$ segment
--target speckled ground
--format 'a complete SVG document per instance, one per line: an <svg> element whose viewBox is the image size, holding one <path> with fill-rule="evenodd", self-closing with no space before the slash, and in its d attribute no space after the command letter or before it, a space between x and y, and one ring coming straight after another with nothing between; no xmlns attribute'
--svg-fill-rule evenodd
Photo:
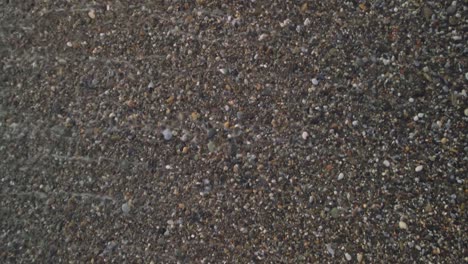
<svg viewBox="0 0 468 264"><path fill-rule="evenodd" d="M467 1L374 0L362 1L248 1L166 0L152 1L5 0L0 2L0 263L425 263L467 263L467 120Z"/></svg>

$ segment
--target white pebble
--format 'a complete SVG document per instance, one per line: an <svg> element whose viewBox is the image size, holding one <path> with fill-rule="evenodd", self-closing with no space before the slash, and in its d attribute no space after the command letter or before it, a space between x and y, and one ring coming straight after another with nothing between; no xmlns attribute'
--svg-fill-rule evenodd
<svg viewBox="0 0 468 264"><path fill-rule="evenodd" d="M303 133L302 131L302 137L305 141L308 137L310 135L308 133L304 131Z"/></svg>
<svg viewBox="0 0 468 264"><path fill-rule="evenodd" d="M415 122L419 120L419 117L417 115L413 117L413 119Z"/></svg>
<svg viewBox="0 0 468 264"><path fill-rule="evenodd" d="M415 172L419 172L423 170L423 165L420 165L415 168Z"/></svg>
<svg viewBox="0 0 468 264"><path fill-rule="evenodd" d="M414 98L409 98L409 102L412 103L414 102Z"/></svg>
<svg viewBox="0 0 468 264"><path fill-rule="evenodd" d="M467 116L468 116L468 109L467 107L464 111L464 115Z"/></svg>
<svg viewBox="0 0 468 264"><path fill-rule="evenodd" d="M425 117L424 116L424 114L422 113L418 113L418 117L421 118Z"/></svg>
<svg viewBox="0 0 468 264"><path fill-rule="evenodd" d="M408 229L408 227L406 223L402 221L400 221L399 224L399 228L402 229Z"/></svg>
<svg viewBox="0 0 468 264"><path fill-rule="evenodd" d="M319 81L315 78L312 79L312 84L314 85L318 85L319 83Z"/></svg>
<svg viewBox="0 0 468 264"><path fill-rule="evenodd" d="M356 120L354 120L352 123L353 126L356 126L360 123Z"/></svg>
<svg viewBox="0 0 468 264"><path fill-rule="evenodd" d="M383 163L383 164L385 167L389 167L390 166L390 162L388 160L384 160Z"/></svg>
<svg viewBox="0 0 468 264"><path fill-rule="evenodd" d="M169 140L171 139L173 135L172 136L172 132L171 130L166 128L166 129L163 130L162 133L165 140Z"/></svg>
<svg viewBox="0 0 468 264"><path fill-rule="evenodd" d="M310 19L308 18L306 18L304 22L304 26L309 26L311 23Z"/></svg>
<svg viewBox="0 0 468 264"><path fill-rule="evenodd" d="M344 174L342 173L341 172L338 176L338 180L342 180L344 178Z"/></svg>
<svg viewBox="0 0 468 264"><path fill-rule="evenodd" d="M72 47L73 46L72 42L68 41L70 42L68 42L65 44L69 47Z"/></svg>
<svg viewBox="0 0 468 264"><path fill-rule="evenodd" d="M352 259L351 255L349 253L345 253L345 257L347 261L351 261Z"/></svg>
<svg viewBox="0 0 468 264"><path fill-rule="evenodd" d="M261 34L258 39L260 41L261 41L267 38L268 36L268 34Z"/></svg>
<svg viewBox="0 0 468 264"><path fill-rule="evenodd" d="M96 15L94 9L92 9L88 12L88 16L92 19L95 19Z"/></svg>

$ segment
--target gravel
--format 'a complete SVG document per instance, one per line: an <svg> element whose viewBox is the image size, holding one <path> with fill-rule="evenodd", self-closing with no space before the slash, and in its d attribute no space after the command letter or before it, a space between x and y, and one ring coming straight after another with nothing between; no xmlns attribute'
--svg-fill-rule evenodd
<svg viewBox="0 0 468 264"><path fill-rule="evenodd" d="M466 136L468 118L466 40L467 1L439 1L375 0L353 1L237 1L179 0L143 1L23 1L0 1L0 197L1 263L257 263L467 263L466 179L468 142Z"/></svg>

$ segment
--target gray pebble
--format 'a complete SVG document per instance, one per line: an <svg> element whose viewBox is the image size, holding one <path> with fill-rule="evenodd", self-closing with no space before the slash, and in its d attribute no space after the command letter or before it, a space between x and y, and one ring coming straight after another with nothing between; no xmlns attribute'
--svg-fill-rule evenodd
<svg viewBox="0 0 468 264"><path fill-rule="evenodd" d="M327 250L330 255L334 256L335 252L331 245L330 244L326 244L326 246Z"/></svg>
<svg viewBox="0 0 468 264"><path fill-rule="evenodd" d="M212 139L215 135L216 134L216 130L212 128L210 128L209 130L208 128L207 135L208 139Z"/></svg>
<svg viewBox="0 0 468 264"><path fill-rule="evenodd" d="M130 207L128 203L126 203L122 204L122 207L121 207L124 214L128 214L130 211Z"/></svg>
<svg viewBox="0 0 468 264"><path fill-rule="evenodd" d="M166 141L171 140L173 135L171 130L167 128L162 131L163 136Z"/></svg>
<svg viewBox="0 0 468 264"><path fill-rule="evenodd" d="M456 3L456 1L454 1L447 9L446 11L448 15L452 15L456 13L457 8Z"/></svg>
<svg viewBox="0 0 468 264"><path fill-rule="evenodd" d="M238 120L242 120L244 116L244 113L242 111L238 111L236 115Z"/></svg>

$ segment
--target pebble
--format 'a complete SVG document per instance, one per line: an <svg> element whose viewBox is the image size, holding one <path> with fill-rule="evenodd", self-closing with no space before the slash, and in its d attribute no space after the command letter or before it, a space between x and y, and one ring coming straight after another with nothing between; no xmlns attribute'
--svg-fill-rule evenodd
<svg viewBox="0 0 468 264"><path fill-rule="evenodd" d="M421 172L423 169L423 165L420 165L415 168L415 172Z"/></svg>
<svg viewBox="0 0 468 264"><path fill-rule="evenodd" d="M208 139L212 139L215 135L216 134L216 130L212 128L211 128L207 130L207 137Z"/></svg>
<svg viewBox="0 0 468 264"><path fill-rule="evenodd" d="M468 116L468 109L467 107L464 111L464 115L467 116Z"/></svg>
<svg viewBox="0 0 468 264"><path fill-rule="evenodd" d="M258 39L258 41L262 41L268 37L268 34L261 34Z"/></svg>
<svg viewBox="0 0 468 264"><path fill-rule="evenodd" d="M423 15L426 19L430 19L431 18L433 13L431 9L428 6L424 6L422 10L423 14Z"/></svg>
<svg viewBox="0 0 468 264"><path fill-rule="evenodd" d="M244 113L242 111L238 111L236 115L238 120L242 120L244 116Z"/></svg>
<svg viewBox="0 0 468 264"><path fill-rule="evenodd" d="M451 5L448 7L446 11L448 15L452 15L456 13L457 8L456 3L456 1L453 1Z"/></svg>
<svg viewBox="0 0 468 264"><path fill-rule="evenodd" d="M167 141L171 140L173 135L171 130L166 128L166 129L163 130L162 133L165 140Z"/></svg>
<svg viewBox="0 0 468 264"><path fill-rule="evenodd" d="M314 85L318 85L319 83L319 81L315 78L312 79L312 84Z"/></svg>
<svg viewBox="0 0 468 264"><path fill-rule="evenodd" d="M406 223L402 221L400 221L399 224L399 228L402 229L408 229L408 227Z"/></svg>
<svg viewBox="0 0 468 264"><path fill-rule="evenodd" d="M360 123L356 120L352 122L353 127L354 126L356 126Z"/></svg>
<svg viewBox="0 0 468 264"><path fill-rule="evenodd" d="M95 19L96 17L95 11L96 10L92 9L88 12L88 16L92 19Z"/></svg>
<svg viewBox="0 0 468 264"><path fill-rule="evenodd" d="M363 254L362 253L358 253L357 255L357 259L358 263L361 263L363 260Z"/></svg>
<svg viewBox="0 0 468 264"><path fill-rule="evenodd" d="M338 176L338 180L342 180L344 178L344 174L342 173L341 172Z"/></svg>
<svg viewBox="0 0 468 264"><path fill-rule="evenodd" d="M390 162L388 160L384 160L383 163L383 164L385 167L389 167L390 166Z"/></svg>
<svg viewBox="0 0 468 264"><path fill-rule="evenodd" d="M182 153L186 154L187 152L188 154L189 149L186 145L184 148L183 146Z"/></svg>
<svg viewBox="0 0 468 264"><path fill-rule="evenodd" d="M207 146L208 146L208 148L209 152L213 152L214 151L216 147L213 141L210 141Z"/></svg>
<svg viewBox="0 0 468 264"><path fill-rule="evenodd" d="M309 26L311 23L310 19L308 18L306 18L304 22L304 26Z"/></svg>
<svg viewBox="0 0 468 264"><path fill-rule="evenodd" d="M335 252L333 248L332 248L330 244L326 244L326 248L328 252L330 255L334 256Z"/></svg>
<svg viewBox="0 0 468 264"><path fill-rule="evenodd" d="M125 204L122 204L121 208L124 214L128 214L130 211L130 207L128 203L123 203Z"/></svg>
<svg viewBox="0 0 468 264"><path fill-rule="evenodd" d="M302 131L302 137L305 141L308 137L310 135L308 133L304 131L303 133Z"/></svg>
<svg viewBox="0 0 468 264"><path fill-rule="evenodd" d="M339 217L341 212L340 213L340 209L336 207L334 207L334 208L330 210L330 216L333 218L337 218Z"/></svg>
<svg viewBox="0 0 468 264"><path fill-rule="evenodd" d="M349 253L345 253L345 257L347 261L351 261L352 259L351 255Z"/></svg>

